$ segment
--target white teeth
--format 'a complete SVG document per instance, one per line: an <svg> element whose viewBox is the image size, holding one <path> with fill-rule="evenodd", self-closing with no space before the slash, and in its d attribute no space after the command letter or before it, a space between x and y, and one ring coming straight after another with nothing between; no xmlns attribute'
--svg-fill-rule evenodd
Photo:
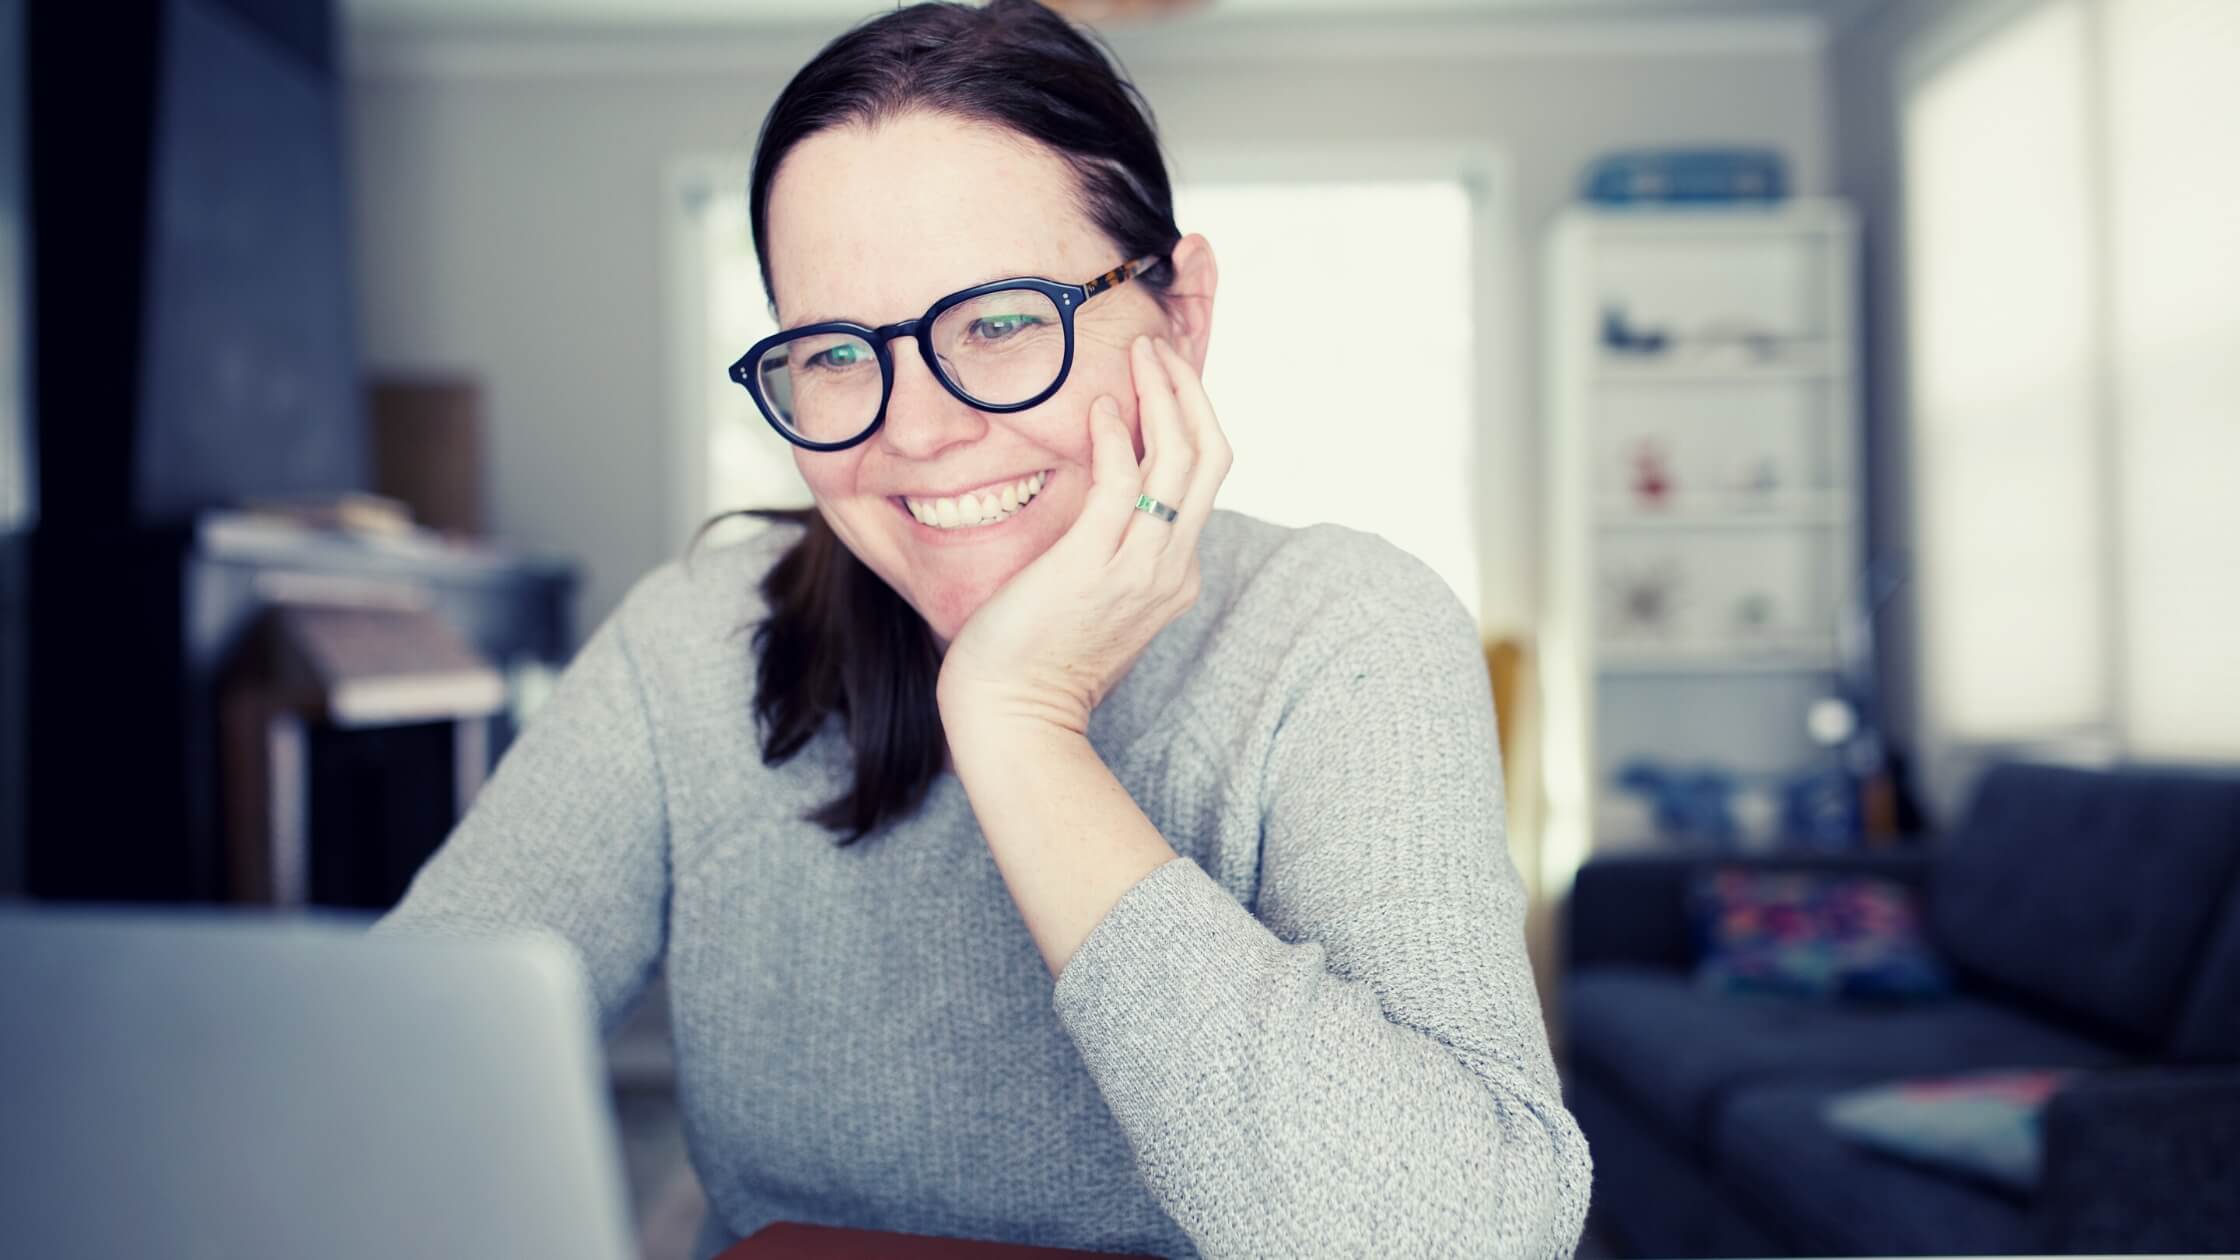
<svg viewBox="0 0 2240 1260"><path fill-rule="evenodd" d="M904 506L915 518L931 527L949 529L997 523L1015 514L1040 492L1047 480L1047 472L1042 472L995 489L948 498L925 500L903 497Z"/></svg>

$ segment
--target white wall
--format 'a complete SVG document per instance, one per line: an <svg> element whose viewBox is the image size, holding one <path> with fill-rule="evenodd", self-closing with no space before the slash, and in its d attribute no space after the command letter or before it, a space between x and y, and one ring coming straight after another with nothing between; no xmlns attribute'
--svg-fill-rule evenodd
<svg viewBox="0 0 2240 1260"><path fill-rule="evenodd" d="M560 36L428 34L360 38L351 96L361 315L369 370L468 369L487 388L492 525L509 543L579 556L585 567L578 635L607 614L634 578L667 556L662 187L671 156L749 149L765 108L817 41L787 34L760 41L733 32L719 35ZM1257 145L1431 143L1491 150L1506 159L1516 232L1512 295L1486 317L1514 323L1511 380L1481 439L1488 630L1522 630L1534 622L1538 540L1537 320L1540 231L1594 156L1619 147L1712 142L1772 145L1786 154L1799 192L1827 192L1831 166L1820 26L1801 18L1644 20L1563 26L1319 27L1306 33L1114 40L1155 111L1169 150L1188 153Z"/></svg>

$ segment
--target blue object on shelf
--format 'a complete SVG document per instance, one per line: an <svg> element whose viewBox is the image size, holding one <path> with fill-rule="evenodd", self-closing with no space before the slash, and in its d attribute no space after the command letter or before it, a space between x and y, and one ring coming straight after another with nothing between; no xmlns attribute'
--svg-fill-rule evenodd
<svg viewBox="0 0 2240 1260"><path fill-rule="evenodd" d="M1611 303L1604 308L1601 336L1601 344L1607 350L1617 354L1650 355L1661 354L1666 350L1670 339L1669 333L1661 329L1635 329L1628 323L1624 307Z"/></svg>
<svg viewBox="0 0 2240 1260"><path fill-rule="evenodd" d="M1716 769L1681 770L1642 759L1625 764L1615 777L1619 787L1643 795L1649 802L1658 833L1667 839L1714 848L1728 847L1735 841L1737 830L1728 804L1737 786L1732 775Z"/></svg>
<svg viewBox="0 0 2240 1260"><path fill-rule="evenodd" d="M1789 838L1810 848L1839 851L1857 848L1863 840L1863 823L1857 783L1838 765L1803 771L1785 782L1783 793L1783 827Z"/></svg>
<svg viewBox="0 0 2240 1260"><path fill-rule="evenodd" d="M1582 193L1589 202L1608 205L1655 203L1755 203L1779 201L1787 196L1786 164L1778 152L1768 149L1740 148L1709 148L1686 150L1639 150L1607 154L1589 165Z"/></svg>

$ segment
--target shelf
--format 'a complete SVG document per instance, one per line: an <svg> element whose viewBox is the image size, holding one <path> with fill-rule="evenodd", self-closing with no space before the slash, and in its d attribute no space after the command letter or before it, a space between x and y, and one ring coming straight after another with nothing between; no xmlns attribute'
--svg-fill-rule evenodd
<svg viewBox="0 0 2240 1260"><path fill-rule="evenodd" d="M1577 203L1559 212L1558 230L1593 234L1612 241L1679 239L1692 241L1737 239L1755 241L1783 235L1842 242L1855 229L1856 217L1850 207L1830 198L1798 196L1770 202L1701 202Z"/></svg>
<svg viewBox="0 0 2240 1260"><path fill-rule="evenodd" d="M1676 675L1714 673L1827 672L1836 669L1836 655L1830 637L1814 636L1700 644L1621 644L1605 642L1600 646L1597 667L1603 674Z"/></svg>
<svg viewBox="0 0 2240 1260"><path fill-rule="evenodd" d="M1548 239L1544 285L1546 555L1542 572L1542 681L1544 832L1558 857L1657 843L1647 817L1595 816L1594 801L1613 788L1608 776L1629 760L1762 773L1810 751L1803 712L1839 684L1847 663L1835 621L1854 578L1867 504L1862 462L1857 217L1842 203L1822 199L1749 212L1643 207L1636 213L1568 211ZM1636 495L1644 477L1665 488L1660 503Z"/></svg>
<svg viewBox="0 0 2240 1260"><path fill-rule="evenodd" d="M1595 522L1601 528L1635 530L1794 528L1832 527L1851 523L1851 506L1847 496L1825 491L1801 491L1763 495L1746 494L1682 496L1661 507L1639 507L1622 498L1604 498L1597 503Z"/></svg>
<svg viewBox="0 0 2240 1260"><path fill-rule="evenodd" d="M1604 360L1591 369L1591 378L1599 384L1632 387L1663 385L1740 385L1803 382L1837 382L1849 376L1849 367L1820 364L1704 364L1636 363Z"/></svg>

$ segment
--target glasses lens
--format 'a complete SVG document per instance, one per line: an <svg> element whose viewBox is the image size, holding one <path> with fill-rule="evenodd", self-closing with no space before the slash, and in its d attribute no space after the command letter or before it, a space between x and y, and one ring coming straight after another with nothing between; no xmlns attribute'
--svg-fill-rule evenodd
<svg viewBox="0 0 2240 1260"><path fill-rule="evenodd" d="M853 335L834 333L800 337L766 351L754 369L761 396L782 423L799 436L815 442L840 442L866 432L876 417L883 387L881 366L870 342Z"/></svg>
<svg viewBox="0 0 2240 1260"><path fill-rule="evenodd" d="M1024 402L1046 391L1057 380L1065 358L1065 333L1059 310L1051 298L1036 290L1012 289L981 295L950 308L937 318L931 338L946 374L959 389L983 404L1008 405Z"/></svg>

